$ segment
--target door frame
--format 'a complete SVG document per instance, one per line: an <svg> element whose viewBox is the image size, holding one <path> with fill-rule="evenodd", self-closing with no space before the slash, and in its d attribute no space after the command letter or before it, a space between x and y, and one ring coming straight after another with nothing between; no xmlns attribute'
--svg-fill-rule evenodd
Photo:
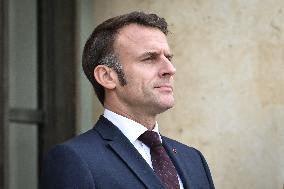
<svg viewBox="0 0 284 189"><path fill-rule="evenodd" d="M0 189L8 188L7 187L7 177L6 173L7 165L6 161L7 161L6 153L7 147L6 149L7 143L6 135L8 120L8 76L7 53L7 38L7 14L8 16L7 9L7 0L0 0Z"/></svg>
<svg viewBox="0 0 284 189"><path fill-rule="evenodd" d="M8 47L9 43L8 38L8 9L8 0L0 0L0 189L9 189L8 178L9 173L8 164L8 155L7 130L9 122L26 123L33 123L38 125L38 163L40 169L44 155L52 146L76 135L76 47L76 0L51 0L45 1L37 0L38 46L37 52L38 56L38 94L39 106L36 110L12 108L9 107L9 82ZM41 171L39 169L39 178Z"/></svg>
<svg viewBox="0 0 284 189"><path fill-rule="evenodd" d="M52 0L44 1L38 0L38 39L39 85L39 107L44 112L43 121L40 127L39 135L40 149L39 148L40 153L39 162L41 162L44 154L54 145L74 136L76 133L76 93L76 38L76 0Z"/></svg>

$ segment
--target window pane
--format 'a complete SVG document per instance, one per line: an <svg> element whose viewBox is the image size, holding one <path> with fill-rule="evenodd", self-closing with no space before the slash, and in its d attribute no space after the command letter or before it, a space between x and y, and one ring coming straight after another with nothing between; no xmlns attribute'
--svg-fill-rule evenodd
<svg viewBox="0 0 284 189"><path fill-rule="evenodd" d="M9 102L11 108L33 108L33 109L37 107L37 43L36 6L36 0L9 0L9 29L8 33L9 37L9 49L8 53L9 65Z"/></svg>
<svg viewBox="0 0 284 189"><path fill-rule="evenodd" d="M28 124L13 124L15 123L9 125L8 133L9 133L8 149L9 161L9 189L21 189L25 188L32 189L37 189L37 168L38 170L37 163L37 126Z"/></svg>
<svg viewBox="0 0 284 189"><path fill-rule="evenodd" d="M36 109L38 100L37 79L37 11L36 0L11 0L7 2L9 7L8 16L8 42L9 88L9 107L12 108ZM38 175L38 164L37 160L38 154L37 150L38 146L37 139L37 125L14 123L10 123L8 129L8 185L8 189L20 189L24 188L33 189L37 189Z"/></svg>

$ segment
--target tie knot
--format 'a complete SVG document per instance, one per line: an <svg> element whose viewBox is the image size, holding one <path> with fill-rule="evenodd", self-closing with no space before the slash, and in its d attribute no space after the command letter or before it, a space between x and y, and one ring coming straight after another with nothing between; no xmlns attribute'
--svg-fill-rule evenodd
<svg viewBox="0 0 284 189"><path fill-rule="evenodd" d="M161 146L162 144L160 140L160 138L158 134L159 133L157 133L153 131L148 131L144 132L144 133L140 135L138 139L148 146L150 149L157 146Z"/></svg>

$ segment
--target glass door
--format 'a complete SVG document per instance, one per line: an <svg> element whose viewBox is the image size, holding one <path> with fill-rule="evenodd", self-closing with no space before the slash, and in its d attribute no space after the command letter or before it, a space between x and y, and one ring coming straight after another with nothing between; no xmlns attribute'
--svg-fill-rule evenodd
<svg viewBox="0 0 284 189"><path fill-rule="evenodd" d="M8 0L8 7L8 60L9 80L8 78L9 92L9 123L7 128L8 162L8 189L18 189L23 188L36 189L38 182L38 125L35 119L38 109L38 85L37 46L37 4L36 0Z"/></svg>

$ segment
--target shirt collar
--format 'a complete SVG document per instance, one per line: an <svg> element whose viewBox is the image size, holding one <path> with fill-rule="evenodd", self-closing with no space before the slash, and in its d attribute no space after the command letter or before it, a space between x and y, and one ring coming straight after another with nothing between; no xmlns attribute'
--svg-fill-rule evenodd
<svg viewBox="0 0 284 189"><path fill-rule="evenodd" d="M115 113L107 109L105 109L103 115L106 118L119 128L122 133L127 137L132 144L138 139L138 137L146 131L147 131L147 128L140 124L128 118L121 115ZM156 122L154 127L152 131L157 132L159 135L160 136L158 127L158 123Z"/></svg>

